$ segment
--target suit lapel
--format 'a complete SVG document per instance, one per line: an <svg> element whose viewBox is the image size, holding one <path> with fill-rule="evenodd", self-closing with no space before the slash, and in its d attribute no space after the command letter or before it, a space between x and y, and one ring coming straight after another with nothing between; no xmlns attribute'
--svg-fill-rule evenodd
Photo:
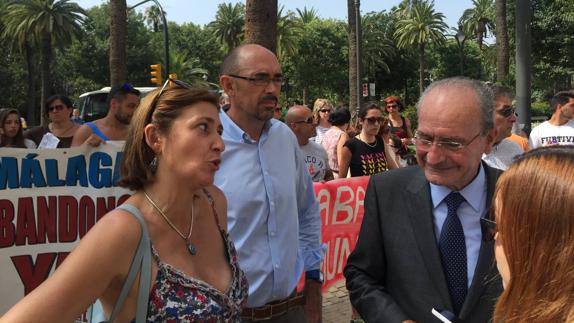
<svg viewBox="0 0 574 323"><path fill-rule="evenodd" d="M452 311L452 304L448 290L435 235L432 208L432 203L429 185L424 176L423 172L419 171L407 185L406 190L409 193L405 196L407 200L403 203L411 223L420 252L429 275L440 297L443 301Z"/></svg>
<svg viewBox="0 0 574 323"><path fill-rule="evenodd" d="M494 278L489 275L489 273L494 265L494 249L492 241L488 242L482 241L472 283L469 290L459 316L462 320L472 310L480 298L488 282ZM483 165L486 172L487 190L486 207L485 209L487 218L490 214L490 209L492 197L495 189L496 181L501 172L489 167L485 163Z"/></svg>

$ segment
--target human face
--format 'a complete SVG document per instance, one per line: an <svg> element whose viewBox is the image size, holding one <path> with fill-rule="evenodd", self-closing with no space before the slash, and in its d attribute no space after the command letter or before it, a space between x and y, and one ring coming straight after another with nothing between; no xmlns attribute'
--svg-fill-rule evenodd
<svg viewBox="0 0 574 323"><path fill-rule="evenodd" d="M566 119L570 120L574 118L574 98L570 98L568 102L565 104L560 106L560 113L563 118Z"/></svg>
<svg viewBox="0 0 574 323"><path fill-rule="evenodd" d="M502 239L499 233L495 233L495 244L494 248L497 268L502 278L503 287L506 288L510 279L510 272L508 262L504 250L502 243ZM495 217L496 221L499 222L499 214L498 210L502 207L502 203L497 196L494 201L495 209L496 216Z"/></svg>
<svg viewBox="0 0 574 323"><path fill-rule="evenodd" d="M328 120L329 118L330 113L332 112L332 108L330 106L326 105L319 109L319 116L320 120Z"/></svg>
<svg viewBox="0 0 574 323"><path fill-rule="evenodd" d="M221 137L222 129L218 110L213 104L206 102L198 102L198 103L185 107L180 116L174 120L168 133L160 136L160 142L158 172L167 173L167 177L184 180L188 183L193 183L199 187L210 186L213 182L215 173L219 168L221 161L221 154L225 148Z"/></svg>
<svg viewBox="0 0 574 323"><path fill-rule="evenodd" d="M248 121L254 121L258 123L264 123L273 117L277 106L281 86L280 82L273 81L282 78L281 68L275 55L271 52L263 47L256 45L247 45L241 49L239 60L239 69L232 74L237 76L222 75L220 80L223 88L230 98L231 106L230 115L233 114L239 118ZM259 84L244 78L256 78L266 76L272 80L265 85Z"/></svg>
<svg viewBox="0 0 574 323"><path fill-rule="evenodd" d="M302 141L308 140L310 138L316 135L315 123L314 123L312 111L306 108L297 111L296 115L295 120L291 122L294 131L297 137L303 139Z"/></svg>
<svg viewBox="0 0 574 323"><path fill-rule="evenodd" d="M392 114L396 114L400 113L400 107L397 102L392 102L387 104L386 105L386 109L388 113Z"/></svg>
<svg viewBox="0 0 574 323"><path fill-rule="evenodd" d="M382 113L380 109L376 108L377 109L372 109L368 110L365 116L361 121L362 125L362 129L361 132L367 135L376 136L378 133L384 119Z"/></svg>
<svg viewBox="0 0 574 323"><path fill-rule="evenodd" d="M20 124L20 119L17 113L9 113L4 122L3 128L4 130L4 135L9 138L13 138L17 135L21 125Z"/></svg>
<svg viewBox="0 0 574 323"><path fill-rule="evenodd" d="M416 152L418 161L428 181L434 184L448 187L453 190L460 190L470 183L477 174L481 160L482 154L490 152L496 133L494 129L482 135L480 118L479 103L476 93L471 89L459 86L448 88L442 87L433 89L421 102L419 114L419 126L417 132L425 137L435 141L429 148L416 144ZM436 141L454 141L462 143L464 147L457 151L450 151L436 144Z"/></svg>
<svg viewBox="0 0 574 323"><path fill-rule="evenodd" d="M516 115L513 109L512 103L509 97L504 96L500 96L495 99L495 108L494 125L497 130L498 134L496 141L497 143L501 141L506 137L510 136L513 124L516 120ZM512 112L509 116L508 113L512 108ZM507 116L503 115L507 113Z"/></svg>
<svg viewBox="0 0 574 323"><path fill-rule="evenodd" d="M130 123L136 108L139 106L140 100L139 96L131 93L127 93L122 100L117 100L116 103L117 110L116 108L115 118L122 124L129 125Z"/></svg>
<svg viewBox="0 0 574 323"><path fill-rule="evenodd" d="M66 120L69 119L72 112L72 107L69 107L64 104L60 99L57 99L48 104L48 115L49 119L53 122L61 122Z"/></svg>

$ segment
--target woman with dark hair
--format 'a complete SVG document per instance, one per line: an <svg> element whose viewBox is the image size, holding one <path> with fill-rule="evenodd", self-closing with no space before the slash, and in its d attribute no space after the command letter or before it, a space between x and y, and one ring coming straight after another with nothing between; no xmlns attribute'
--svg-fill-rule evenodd
<svg viewBox="0 0 574 323"><path fill-rule="evenodd" d="M103 217L90 230L52 276L12 308L3 318L8 322L71 322L99 297L107 317L113 308L125 280L142 232L138 217L146 224L151 242L151 277L142 277L151 280L151 288L143 294L149 296L146 322L240 322L241 309L247 297L247 281L239 266L236 251L227 233L227 209L225 196L213 183L224 146L217 97L206 90L192 88L180 81L168 79L164 87L147 96L132 118L125 145L119 185L133 190L134 194L123 204ZM116 320L129 323L135 316L137 309L139 284L133 284Z"/></svg>
<svg viewBox="0 0 574 323"><path fill-rule="evenodd" d="M340 107L329 114L328 120L331 125L331 127L324 135L321 143L327 152L329 166L333 173L334 179L339 178L339 163L341 156L341 152L344 144L348 139L347 131L351 117L349 110L345 107ZM340 177L346 177L346 174L345 174Z"/></svg>
<svg viewBox="0 0 574 323"><path fill-rule="evenodd" d="M32 128L25 132L25 137L35 142L38 148L70 148L75 132L79 129L80 125L72 121L73 111L74 110L72 101L67 96L61 95L53 95L45 102L45 110L50 121L49 125L43 126L39 126Z"/></svg>
<svg viewBox="0 0 574 323"><path fill-rule="evenodd" d="M391 133L395 135L400 138L404 145L412 144L413 134L411 128L411 123L409 119L401 115L401 113L404 107L399 97L395 96L390 96L384 99L385 104L385 108L389 118L389 124Z"/></svg>
<svg viewBox="0 0 574 323"><path fill-rule="evenodd" d="M574 150L573 146L554 146L532 150L521 156L502 174L497 183L494 198L495 223L486 219L481 220L491 230L485 230L486 239L495 238L495 254L498 268L503 280L504 291L498 300L494 315L494 323L543 322L574 322Z"/></svg>
<svg viewBox="0 0 574 323"><path fill-rule="evenodd" d="M379 106L374 103L366 103L361 108L358 115L361 129L359 134L347 141L344 145L341 152L342 157L339 164L339 169L341 177L346 177L348 169L352 177L363 176L367 176L382 172L392 168L397 168L397 165L387 144L378 135L381 127L386 121Z"/></svg>
<svg viewBox="0 0 574 323"><path fill-rule="evenodd" d="M24 138L23 133L21 122L21 115L17 109L0 109L0 147L23 148L36 148L36 145L30 140Z"/></svg>

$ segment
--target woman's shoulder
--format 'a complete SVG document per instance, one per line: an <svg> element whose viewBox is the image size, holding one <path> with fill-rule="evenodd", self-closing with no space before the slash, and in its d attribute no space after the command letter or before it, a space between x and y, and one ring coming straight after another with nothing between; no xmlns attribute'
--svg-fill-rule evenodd
<svg viewBox="0 0 574 323"><path fill-rule="evenodd" d="M217 218L223 229L227 229L227 200L223 191L214 185L209 186L204 188L204 190L210 203L213 201L213 206L215 210Z"/></svg>

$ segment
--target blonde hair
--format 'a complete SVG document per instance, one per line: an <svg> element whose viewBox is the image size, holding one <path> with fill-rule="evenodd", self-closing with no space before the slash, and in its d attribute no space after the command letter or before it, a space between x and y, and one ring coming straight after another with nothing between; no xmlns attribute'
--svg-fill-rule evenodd
<svg viewBox="0 0 574 323"><path fill-rule="evenodd" d="M554 146L532 150L521 157L498 179L495 193L496 217L500 240L509 266L510 278L505 290L497 302L494 315L494 322L570 322L574 320L574 146Z"/></svg>
<svg viewBox="0 0 574 323"><path fill-rule="evenodd" d="M315 100L313 107L313 115L315 119L315 122L318 123L320 122L320 115L319 111L323 108L327 107L333 110L333 106L331 102L327 99L321 98L319 98Z"/></svg>

